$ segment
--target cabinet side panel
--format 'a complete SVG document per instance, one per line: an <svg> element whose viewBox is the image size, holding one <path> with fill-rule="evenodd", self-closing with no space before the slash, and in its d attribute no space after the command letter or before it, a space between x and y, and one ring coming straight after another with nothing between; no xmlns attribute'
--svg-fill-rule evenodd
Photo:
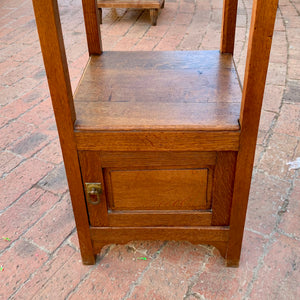
<svg viewBox="0 0 300 300"><path fill-rule="evenodd" d="M237 152L219 152L217 155L217 164L216 164L213 188L213 194L212 213L213 211L212 220L212 225L224 226L228 226L230 221L230 213L233 194L233 188L236 164Z"/></svg>

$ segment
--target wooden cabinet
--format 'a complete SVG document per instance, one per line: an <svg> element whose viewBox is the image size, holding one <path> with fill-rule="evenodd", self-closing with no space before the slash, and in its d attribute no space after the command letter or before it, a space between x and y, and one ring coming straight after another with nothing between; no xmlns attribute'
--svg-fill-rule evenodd
<svg viewBox="0 0 300 300"><path fill-rule="evenodd" d="M85 264L93 264L97 253L107 243L126 243L134 239L153 240L183 240L214 245L226 259L228 266L237 266L239 261L261 108L277 5L277 0L264 1L255 0L252 19L244 84L242 89L234 64L233 53L237 0L224 0L223 21L220 51L106 52L102 51L97 2L93 0L83 0L84 16L90 57L75 94L72 95L56 0L33 0L39 34L68 180L83 262Z"/></svg>

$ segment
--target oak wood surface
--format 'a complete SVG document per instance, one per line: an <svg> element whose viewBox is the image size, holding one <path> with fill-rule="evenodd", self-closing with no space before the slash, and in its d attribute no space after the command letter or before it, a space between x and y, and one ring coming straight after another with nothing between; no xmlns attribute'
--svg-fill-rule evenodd
<svg viewBox="0 0 300 300"><path fill-rule="evenodd" d="M56 0L33 0L33 4L41 47L49 86L58 131L62 150L73 209L79 241L83 264L94 264L95 262L89 230L89 223L85 204L80 171L78 160L75 138L74 139L73 124L76 117L74 109L71 87L64 46L57 2Z"/></svg>
<svg viewBox="0 0 300 300"><path fill-rule="evenodd" d="M90 230L91 237L93 241L100 241L108 244L113 243L121 243L128 242L132 240L176 240L185 241L183 240L199 243L205 241L228 242L229 228L216 226L193 226L183 227L178 226L176 227L91 227Z"/></svg>
<svg viewBox="0 0 300 300"><path fill-rule="evenodd" d="M110 226L129 227L133 225L142 227L147 226L211 226L212 212L210 211L171 211L160 211L156 210L152 211L148 211L109 211L108 216L109 224Z"/></svg>
<svg viewBox="0 0 300 300"><path fill-rule="evenodd" d="M100 196L100 203L97 205L91 204L86 201L86 206L88 211L90 224L92 226L108 226L108 219L107 210L108 212L106 197L105 184L103 178L103 174L102 170L100 153L91 151L78 151L82 177L83 186L87 183L101 183L102 190L102 194Z"/></svg>
<svg viewBox="0 0 300 300"><path fill-rule="evenodd" d="M206 165L215 165L216 161L216 152L171 152L173 151L165 152L121 152L116 151L112 152L101 152L101 163L103 168L108 167L144 167L149 166L156 167L165 166L163 167L170 166L182 167L197 168L202 167Z"/></svg>
<svg viewBox="0 0 300 300"><path fill-rule="evenodd" d="M221 40L221 44L220 49L221 53L229 53L233 54L234 50L235 35L236 25L237 12L238 4L238 0L223 0L223 14L222 21Z"/></svg>
<svg viewBox="0 0 300 300"><path fill-rule="evenodd" d="M240 150L237 157L237 161L231 215L230 220L230 237L227 255L227 262L231 265L238 265L241 249L241 245L243 237L243 232L251 181L254 157L261 109L268 66L272 39L277 8L278 0L272 0L264 1L254 0L253 5L246 66L244 84L241 112L241 131Z"/></svg>
<svg viewBox="0 0 300 300"><path fill-rule="evenodd" d="M90 55L95 54L93 55L98 55L102 53L102 44L100 28L100 16L98 12L97 3L96 5L96 0L82 0L82 5L85 25L88 48L88 50Z"/></svg>
<svg viewBox="0 0 300 300"><path fill-rule="evenodd" d="M216 165L214 175L213 190L212 213L213 211L212 220L212 225L223 226L228 226L230 221L230 217L231 205L233 193L233 185L234 183L235 169L237 152L228 151L226 152L217 152L217 158Z"/></svg>
<svg viewBox="0 0 300 300"><path fill-rule="evenodd" d="M222 55L217 51L177 51L173 52L105 52L100 56L92 57L85 71L82 79L74 97L77 115L76 130L193 130L239 130L238 122L240 109L241 93L238 78L231 55Z"/></svg>
<svg viewBox="0 0 300 300"><path fill-rule="evenodd" d="M207 185L208 169L174 169L164 170L163 166L158 170L149 169L145 170L115 170L108 169L106 175L110 177L111 189L110 208L113 210L199 210L207 208Z"/></svg>
<svg viewBox="0 0 300 300"><path fill-rule="evenodd" d="M78 150L109 151L191 151L237 151L239 148L239 131L163 131L165 132L159 131L131 131L109 132L90 131L84 132L76 131L75 134L77 146Z"/></svg>
<svg viewBox="0 0 300 300"><path fill-rule="evenodd" d="M163 5L163 0L97 0L97 6L100 8L138 8L142 9L159 8Z"/></svg>

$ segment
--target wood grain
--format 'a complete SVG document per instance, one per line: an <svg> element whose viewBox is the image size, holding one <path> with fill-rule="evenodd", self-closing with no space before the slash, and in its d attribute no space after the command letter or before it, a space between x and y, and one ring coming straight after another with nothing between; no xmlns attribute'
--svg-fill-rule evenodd
<svg viewBox="0 0 300 300"><path fill-rule="evenodd" d="M197 168L205 166L214 166L216 163L216 152L120 152L117 151L113 152L101 152L101 162L103 168L108 167L132 167L147 167L145 166L159 167L163 166L165 167L169 166L184 167L193 168Z"/></svg>
<svg viewBox="0 0 300 300"><path fill-rule="evenodd" d="M183 52L104 52L100 57L92 57L75 95L75 105L77 114L76 129L81 130L220 130L239 130L238 122L240 110L241 90L231 55L222 55L217 51L199 51Z"/></svg>
<svg viewBox="0 0 300 300"><path fill-rule="evenodd" d="M122 227L139 226L143 227L148 226L148 227L155 226L211 226L212 212L210 211L157 211L148 211L121 211L115 212L109 211L108 216L109 222L109 226L117 226Z"/></svg>
<svg viewBox="0 0 300 300"><path fill-rule="evenodd" d="M33 4L43 57L56 121L68 182L79 241L83 264L94 264L95 260L89 230L89 225L82 186L81 177L73 128L73 124L76 117L74 109L71 87L60 22L57 1L55 0L33 0Z"/></svg>
<svg viewBox="0 0 300 300"><path fill-rule="evenodd" d="M224 242L228 241L229 229L225 227L211 226L200 226L198 227L191 226L187 227L100 227L93 227L89 230L93 241L97 241L108 244L113 243L121 243L128 242L132 240L171 240L190 241L194 243L200 243L209 241L214 242Z"/></svg>
<svg viewBox="0 0 300 300"><path fill-rule="evenodd" d="M79 151L79 158L81 170L83 185L86 183L101 183L102 188L103 192L100 196L100 203L97 205L91 204L87 202L86 203L89 216L90 226L108 226L108 219L107 212L105 184L103 178L102 168L101 164L100 153L91 151Z"/></svg>
<svg viewBox="0 0 300 300"><path fill-rule="evenodd" d="M214 131L171 131L167 132L153 131L143 131L105 132L93 131L81 132L76 131L75 133L78 150L109 151L191 151L237 151L239 148L239 131L222 131L218 132Z"/></svg>
<svg viewBox="0 0 300 300"><path fill-rule="evenodd" d="M113 170L109 169L106 176L110 176L111 188L110 208L113 210L197 210L206 209L207 193L207 185L208 169L175 169L163 170L162 166L160 170Z"/></svg>
<svg viewBox="0 0 300 300"><path fill-rule="evenodd" d="M217 152L217 161L215 169L214 178L213 189L212 212L213 212L212 219L212 225L221 226L228 226L230 221L230 215L231 207L233 192L233 188L235 172L236 160L237 152L227 151L229 152Z"/></svg>
<svg viewBox="0 0 300 300"><path fill-rule="evenodd" d="M84 17L85 26L87 39L88 49L90 55L100 55L102 52L102 44L100 28L100 14L99 16L96 0L82 0L82 4Z"/></svg>
<svg viewBox="0 0 300 300"><path fill-rule="evenodd" d="M203 130L211 131L226 130L239 130L238 118L240 109L240 103L231 104L229 108L227 103L220 104L212 103L157 103L153 102L143 103L121 102L104 103L96 102L78 102L76 106L77 115L76 130L112 130L116 131L127 130Z"/></svg>
<svg viewBox="0 0 300 300"><path fill-rule="evenodd" d="M221 45L220 49L221 53L229 53L233 54L234 50L235 36L236 24L237 12L238 4L238 0L223 0L223 13L222 22L221 41Z"/></svg>
<svg viewBox="0 0 300 300"><path fill-rule="evenodd" d="M144 9L157 8L161 8L162 4L163 4L163 0L135 0L129 1L131 0L97 0L97 6L100 8L131 8Z"/></svg>
<svg viewBox="0 0 300 300"><path fill-rule="evenodd" d="M240 256L242 239L245 220L253 166L258 128L268 66L270 52L278 1L274 0L263 1L255 0L253 3L253 9L247 57L241 112L241 130L240 151L238 152L234 187L233 201L230 222L230 239L228 247L227 260L228 264L233 265L238 265Z"/></svg>

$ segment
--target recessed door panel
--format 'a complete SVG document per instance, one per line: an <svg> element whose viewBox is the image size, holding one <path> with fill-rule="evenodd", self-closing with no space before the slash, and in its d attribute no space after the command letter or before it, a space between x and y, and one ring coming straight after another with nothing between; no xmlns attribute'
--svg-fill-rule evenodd
<svg viewBox="0 0 300 300"><path fill-rule="evenodd" d="M106 174L107 184L110 185L111 196L109 200L109 206L111 210L199 210L207 208L207 193L208 169L177 169L155 170L148 169L144 170L107 170Z"/></svg>

